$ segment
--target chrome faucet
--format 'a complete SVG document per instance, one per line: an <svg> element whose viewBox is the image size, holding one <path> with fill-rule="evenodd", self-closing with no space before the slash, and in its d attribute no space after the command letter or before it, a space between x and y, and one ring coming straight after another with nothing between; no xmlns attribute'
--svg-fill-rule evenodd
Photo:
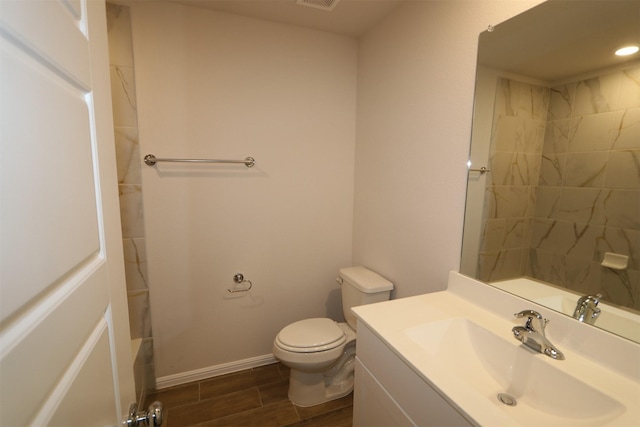
<svg viewBox="0 0 640 427"><path fill-rule="evenodd" d="M517 326L512 329L515 338L528 347L534 350L544 354L554 359L561 360L565 359L563 353L556 348L545 336L545 329L548 319L544 319L539 313L533 310L525 310L515 314L516 318L528 317L524 326Z"/></svg>
<svg viewBox="0 0 640 427"><path fill-rule="evenodd" d="M574 313L573 312L573 317L581 322L589 324L594 324L597 318L601 314L601 310L597 306L599 302L602 297L602 294L598 294L595 296L587 295L580 298L577 303Z"/></svg>

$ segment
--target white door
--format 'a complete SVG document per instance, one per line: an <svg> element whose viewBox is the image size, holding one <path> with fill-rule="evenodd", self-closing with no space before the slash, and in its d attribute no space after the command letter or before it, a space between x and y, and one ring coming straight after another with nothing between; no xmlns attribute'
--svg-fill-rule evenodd
<svg viewBox="0 0 640 427"><path fill-rule="evenodd" d="M104 0L0 0L0 166L0 269L0 426L12 427L29 425L92 426L119 425L135 397L125 292L108 69L108 54Z"/></svg>

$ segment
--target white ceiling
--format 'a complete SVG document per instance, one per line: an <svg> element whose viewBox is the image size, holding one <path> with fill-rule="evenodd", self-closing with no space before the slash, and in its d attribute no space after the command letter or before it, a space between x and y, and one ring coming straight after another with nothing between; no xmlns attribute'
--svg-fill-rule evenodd
<svg viewBox="0 0 640 427"><path fill-rule="evenodd" d="M524 13L496 26L493 32L484 31L480 37L479 52L479 64L553 83L632 61L640 60L640 53L629 57L618 57L613 54L616 49L628 44L640 44L640 0L572 0L568 1L548 1Z"/></svg>
<svg viewBox="0 0 640 427"><path fill-rule="evenodd" d="M628 42L640 43L640 0L551 0L496 26L493 32L484 32L480 37L479 60L480 64L549 82L555 82L633 60L639 60L640 55L628 58L621 58L611 55L614 49ZM114 0L119 1L169 1L197 7L314 29L359 38L406 1L445 1L441 0L339 0L333 10L329 11L296 4L296 0Z"/></svg>
<svg viewBox="0 0 640 427"><path fill-rule="evenodd" d="M353 37L359 37L398 7L405 0L339 0L333 10L329 11L296 4L296 0L169 0L183 4L267 20L325 31Z"/></svg>

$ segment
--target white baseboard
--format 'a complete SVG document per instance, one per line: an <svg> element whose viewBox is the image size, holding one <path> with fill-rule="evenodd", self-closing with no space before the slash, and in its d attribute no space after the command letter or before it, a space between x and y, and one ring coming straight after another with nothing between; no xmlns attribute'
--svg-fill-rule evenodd
<svg viewBox="0 0 640 427"><path fill-rule="evenodd" d="M186 372L160 377L156 379L156 386L157 390L210 378L226 374L275 363L278 362L271 353L264 355L223 364L208 367Z"/></svg>

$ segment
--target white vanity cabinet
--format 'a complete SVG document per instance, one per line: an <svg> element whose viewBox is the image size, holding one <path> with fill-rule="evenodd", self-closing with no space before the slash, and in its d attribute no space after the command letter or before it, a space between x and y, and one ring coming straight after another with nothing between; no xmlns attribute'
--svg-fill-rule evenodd
<svg viewBox="0 0 640 427"><path fill-rule="evenodd" d="M353 423L354 427L425 426L468 426L472 425L444 399L422 378L415 372L364 324L359 322L357 332L357 352L355 373L354 412Z"/></svg>

